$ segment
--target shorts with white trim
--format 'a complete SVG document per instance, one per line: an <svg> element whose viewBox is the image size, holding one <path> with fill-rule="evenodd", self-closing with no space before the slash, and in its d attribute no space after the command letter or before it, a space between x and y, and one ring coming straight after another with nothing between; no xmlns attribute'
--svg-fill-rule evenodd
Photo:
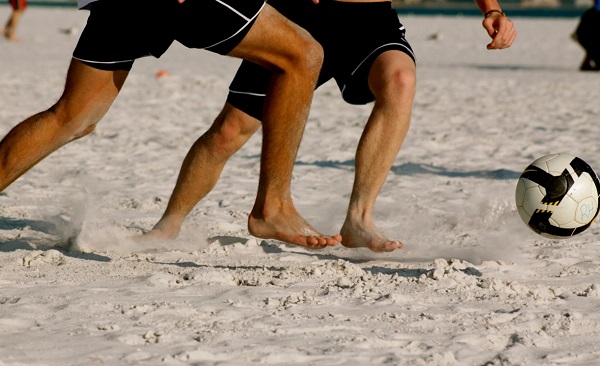
<svg viewBox="0 0 600 366"><path fill-rule="evenodd" d="M181 4L174 0L101 0L90 4L90 16L73 53L73 57L93 67L106 70L130 70L135 60L145 56L160 57L176 39L188 48L204 49L225 56L242 41L265 4L264 0L188 0Z"/></svg>
<svg viewBox="0 0 600 366"><path fill-rule="evenodd" d="M229 93L227 98L227 102L258 120L262 120L262 113L264 101L271 77L271 71L252 62L247 61L243 61L240 66L229 88ZM308 31L318 41L320 41L322 32L319 12L321 6L313 3L313 0L268 0L268 4L270 5L283 15Z"/></svg>
<svg viewBox="0 0 600 366"><path fill-rule="evenodd" d="M397 12L391 7L391 2L360 3L333 1L324 1L321 13L322 19L327 19L323 45L325 52L325 62L322 73L335 79L342 93L343 99L350 104L365 104L373 101L374 97L368 85L368 74L375 59L382 53L389 50L398 50L408 55L416 63L414 52L405 37L405 27L400 23Z"/></svg>
<svg viewBox="0 0 600 366"><path fill-rule="evenodd" d="M405 36L405 30L390 2L358 3L323 0L315 7L311 0L270 0L269 4L293 21L307 29L323 46L325 54L323 65L317 87L333 78L342 92L343 99L350 104L366 104L373 101L374 97L368 85L368 74L375 59L382 53L389 50L400 50L416 61L413 51ZM243 61L230 86L227 101L237 108L257 119L261 120L264 101L271 73L258 65ZM293 11L289 11L291 2L297 6Z"/></svg>

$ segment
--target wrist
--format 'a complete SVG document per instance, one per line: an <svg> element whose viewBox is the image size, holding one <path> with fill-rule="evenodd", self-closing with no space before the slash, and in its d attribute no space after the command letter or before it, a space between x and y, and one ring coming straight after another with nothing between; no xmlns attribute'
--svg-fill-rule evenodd
<svg viewBox="0 0 600 366"><path fill-rule="evenodd" d="M497 13L504 17L507 17L506 13L498 9L493 9L488 11L484 14L484 18L487 18L492 15L492 14Z"/></svg>

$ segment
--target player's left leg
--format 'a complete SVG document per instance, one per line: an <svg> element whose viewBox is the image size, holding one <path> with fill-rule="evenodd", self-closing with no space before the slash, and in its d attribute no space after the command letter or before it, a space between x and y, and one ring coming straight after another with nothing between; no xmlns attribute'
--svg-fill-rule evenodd
<svg viewBox="0 0 600 366"><path fill-rule="evenodd" d="M184 160L174 189L164 214L151 231L142 236L135 239L139 241L150 240L167 240L176 238L186 217L200 200L204 198L215 186L228 159L244 145L249 139L261 126L260 121L243 112L227 102L224 107L209 129L191 147Z"/></svg>
<svg viewBox="0 0 600 366"><path fill-rule="evenodd" d="M372 219L375 202L409 128L412 108L416 85L416 69L414 61L405 53L395 50L390 50L380 54L373 64L369 73L369 86L375 96L375 103L358 145L356 154L355 177L347 215L341 231L343 245L347 247L365 247L377 252L392 251L403 246L400 242L388 239L377 229Z"/></svg>
<svg viewBox="0 0 600 366"><path fill-rule="evenodd" d="M3 30L3 34L5 38L12 42L17 40L16 34L16 30L18 26L19 22L24 10L20 9L15 9L12 13L7 22Z"/></svg>

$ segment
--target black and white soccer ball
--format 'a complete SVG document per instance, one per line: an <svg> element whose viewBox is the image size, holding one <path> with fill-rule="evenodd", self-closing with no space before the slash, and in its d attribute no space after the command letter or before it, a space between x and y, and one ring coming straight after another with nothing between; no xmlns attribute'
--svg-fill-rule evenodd
<svg viewBox="0 0 600 366"><path fill-rule="evenodd" d="M589 165L580 158L564 154L551 154L542 157L531 163L523 172L518 181L516 191L516 203L518 212L521 218L529 228L540 235L550 238L566 238L581 233L589 227L598 214L599 210L599 204L600 182L596 173Z"/></svg>

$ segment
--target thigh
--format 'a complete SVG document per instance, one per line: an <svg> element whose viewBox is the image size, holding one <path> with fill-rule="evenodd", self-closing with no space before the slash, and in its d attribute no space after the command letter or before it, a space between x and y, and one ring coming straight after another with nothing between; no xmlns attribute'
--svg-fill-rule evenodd
<svg viewBox="0 0 600 366"><path fill-rule="evenodd" d="M283 16L273 8L268 3L260 13L252 27L244 38L228 55L234 57L241 58L258 64L269 69L287 69L286 64L292 61L297 60L299 56L304 54L316 43L314 39L307 31Z"/></svg>
<svg viewBox="0 0 600 366"><path fill-rule="evenodd" d="M321 5L313 3L313 0L269 0L268 4L270 5L288 19L305 29L318 41L321 33L320 12Z"/></svg>
<svg viewBox="0 0 600 366"><path fill-rule="evenodd" d="M97 69L87 65L73 58L70 64L66 79L64 92L55 107L58 114L64 116L66 120L87 125L93 124L99 121L110 107L121 89L128 75L128 71L110 71Z"/></svg>
<svg viewBox="0 0 600 366"><path fill-rule="evenodd" d="M267 69L255 63L247 61L243 61L230 85L227 100L230 104L257 119L262 121L262 112L264 103L272 73ZM311 0L270 0L269 3L273 8L292 21L308 31L314 37L318 40L320 33L320 24L318 21L318 14L319 6ZM328 80L328 78L323 77L324 80L320 81L319 85Z"/></svg>

